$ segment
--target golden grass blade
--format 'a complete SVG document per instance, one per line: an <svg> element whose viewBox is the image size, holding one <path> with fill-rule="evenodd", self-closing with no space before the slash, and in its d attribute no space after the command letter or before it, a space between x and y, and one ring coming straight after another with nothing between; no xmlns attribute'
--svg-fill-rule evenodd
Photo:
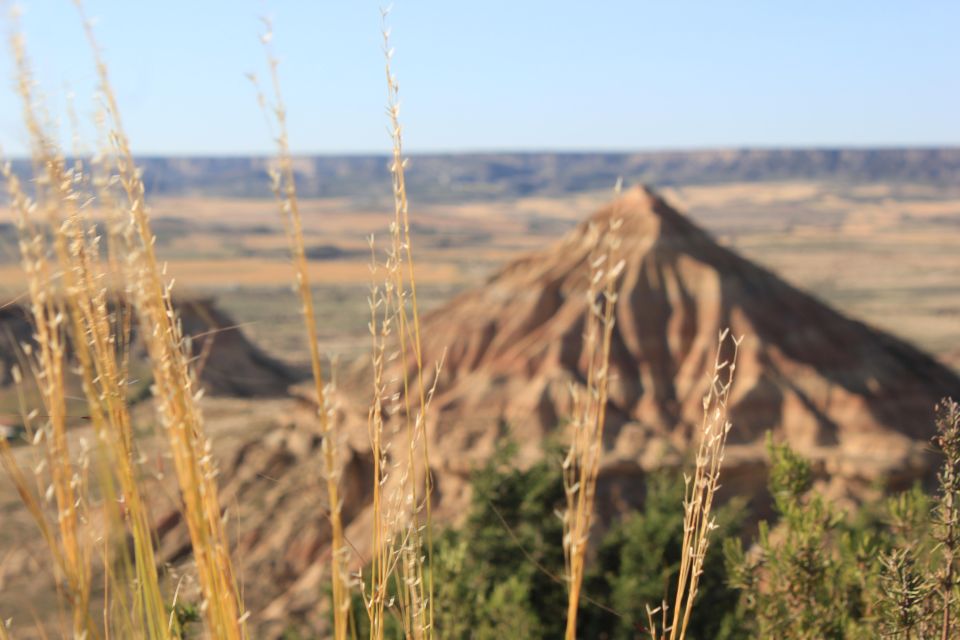
<svg viewBox="0 0 960 640"><path fill-rule="evenodd" d="M4 171L14 208L20 212L20 226L25 269L30 280L35 320L39 318L36 301L40 295L65 304L66 328L72 336L73 355L78 360L89 414L97 439L97 475L101 494L106 528L102 535L106 595L116 600L104 604L104 631L109 631L111 607L127 612L126 588L136 589L134 620L119 620L126 630L143 627L145 638L171 638L167 624L153 549L152 531L137 481L132 455L132 432L126 401L126 366L119 363L105 283L109 274L99 260L99 250L76 185L83 180L83 165L79 160L69 169L61 151L41 123L32 94L32 81L21 37L15 33L12 44L18 67L18 86L24 105L24 118L30 137L36 178L49 233L38 232L30 213L36 208L23 191L7 166ZM126 552L114 554L111 547L118 543L125 550L125 517L132 535L136 570L124 569L115 589L108 588L114 578L109 558L114 555L128 568ZM53 280L39 273L47 258L46 237L50 241L62 287L56 288ZM122 493L116 492L113 471L117 471ZM47 360L41 344L41 370ZM40 330L37 336L44 337L50 332ZM55 376L43 374L44 381Z"/></svg>
<svg viewBox="0 0 960 640"><path fill-rule="evenodd" d="M38 385L46 416L42 442L51 479L46 495L54 497L57 509L55 542L59 547L59 566L66 584L66 596L73 613L72 626L74 634L95 637L95 629L90 616L92 538L86 530L85 463L77 467L72 459L66 435L67 421L65 384L66 354L64 308L54 284L56 275L47 257L47 239L42 230L38 232L32 219L35 212L42 210L53 218L60 204L49 192L58 186L49 184L49 175L38 171L37 190L40 202L31 201L7 165L4 171L12 204L17 216L23 267L27 277L30 305L37 346L35 363ZM52 150L39 119L32 91L33 81L16 15L10 44L17 71L17 90L22 102L22 113L30 139L34 168L46 169ZM22 480L18 481L9 464L4 464L24 498Z"/></svg>
<svg viewBox="0 0 960 640"><path fill-rule="evenodd" d="M719 479L727 437L732 426L726 417L742 338L732 337L726 329L719 334L717 351L708 391L703 401L704 414L700 430L694 475L687 482L684 504L684 528L681 563L669 634L669 640L682 640L686 635L698 590L704 562L715 523L711 515L714 497L719 485ZM729 357L721 360L729 337L732 351Z"/></svg>
<svg viewBox="0 0 960 640"><path fill-rule="evenodd" d="M615 323L614 312L617 299L617 285L621 271L620 265L614 266L619 252L620 240L617 233L620 223L615 218L606 230L590 229L596 236L597 255L590 256L591 277L587 292L589 307L585 332L585 357L587 364L587 379L584 389L574 389L571 445L563 465L563 477L567 508L563 515L564 529L563 545L568 589L568 600L565 635L568 640L576 638L578 614L595 499L596 486L603 449L603 435L606 419L609 376L609 360Z"/></svg>
<svg viewBox="0 0 960 640"><path fill-rule="evenodd" d="M332 607L334 619L334 639L343 640L347 637L350 601L345 560L347 549L344 539L341 513L342 509L339 487L337 429L332 419L327 387L323 377L316 318L311 287L293 166L288 137L286 108L283 100L278 70L279 63L270 46L272 32L270 22L265 20L267 31L261 39L265 48L270 74L274 102L272 110L267 113L266 102L258 88L260 102L269 121L271 112L277 128L277 169L271 171L271 187L279 207L280 216L285 229L296 277L296 288L300 302L306 332L322 437L322 446L332 534L331 571Z"/></svg>
<svg viewBox="0 0 960 640"><path fill-rule="evenodd" d="M90 23L85 18L80 2L75 2L82 17L86 36L94 55L100 90L104 100L118 179L124 191L126 218L137 244L130 247L125 274L142 327L150 327L144 336L154 375L154 396L158 405L158 413L172 451L175 468L183 502L184 519L187 523L204 600L202 606L210 633L219 638L238 639L246 636L244 611L229 551L229 544L220 510L215 468L209 442L203 434L203 418L194 389L195 381L180 325L173 307L171 287L165 280L154 249L155 241L146 207L144 186L130 149L108 73Z"/></svg>
<svg viewBox="0 0 960 640"><path fill-rule="evenodd" d="M382 31L387 89L387 110L392 141L392 158L390 166L394 199L394 220L391 226L391 244L388 272L396 291L396 304L402 372L404 413L407 426L409 493L416 510L411 516L411 528L408 570L411 574L404 583L409 593L413 631L417 637L432 638L434 630L434 595L433 572L424 570L424 558L429 567L433 562L432 480L429 441L426 424L430 395L425 384L420 319L410 227L409 206L405 177L406 159L403 153L402 127L400 123L399 85L391 67L393 50L390 44L390 31L386 25L388 11L382 11ZM419 457L423 478L422 499L417 488L415 456ZM407 364L412 354L416 380L411 382ZM426 534L426 554L422 553L421 530ZM416 408L411 400L411 388L415 384ZM419 511L422 507L424 512L422 525Z"/></svg>

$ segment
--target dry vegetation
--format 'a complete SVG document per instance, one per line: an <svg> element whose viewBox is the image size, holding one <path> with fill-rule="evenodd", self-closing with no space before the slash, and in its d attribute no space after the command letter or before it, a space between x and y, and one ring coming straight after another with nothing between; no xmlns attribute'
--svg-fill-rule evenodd
<svg viewBox="0 0 960 640"><path fill-rule="evenodd" d="M12 40L37 175L33 194L6 170L11 209L17 216L22 267L39 349L24 354L24 374L36 377L41 404L22 408L31 446L18 453L0 438L0 460L48 549L63 622L52 626L63 637L181 638L188 613L178 606L182 585L196 583L205 634L217 638L250 638L241 579L234 567L228 521L218 495L217 466L190 353L172 302L172 280L179 275L188 287L214 290L240 283L270 292L292 279L302 313L296 335L306 338L317 403L332 539L329 563L332 636L340 640L356 632L351 620L365 614L372 638L385 638L392 622L405 638L441 636L435 625L434 543L430 441L426 433L437 363L423 361L418 284L456 287L476 281L478 272L571 226L593 194L563 203L546 199L425 209L411 225L396 79L391 72L388 30L384 30L394 210L382 256L371 235L387 226L380 212L357 212L345 201L298 201L276 60L267 48L272 96L261 100L277 130L278 155L272 181L287 245L275 234L262 203L167 201L152 217L92 29L84 22L94 52L103 102L104 149L91 163L69 166L32 91L32 78L21 39ZM674 195L729 241L803 282L829 279L832 288L819 291L859 309L855 290L897 281L906 293L918 281L940 288L956 259L956 240L943 235L944 218L959 205L951 200L908 199L891 204L884 192L832 189L813 184L679 188ZM590 365L584 387L573 389L569 451L562 468L567 510L563 515L567 639L575 639L591 540L607 405L608 369L617 299L615 285L623 269L615 220L591 260L590 312L583 357ZM369 432L373 454L372 557L359 577L348 574L349 544L343 533L335 391L320 358L325 347L323 297L334 285L367 287L368 342L372 366ZM723 333L720 337L691 473L685 482L682 552L675 591L648 612L649 635L655 640L686 638L715 521L714 504L730 424L726 412L740 340ZM145 463L162 441L173 466L176 502L189 531L193 561L189 578L175 579L158 564L149 489L164 480ZM145 326L158 433L137 434L128 394L130 321L133 315ZM943 639L951 632L957 540L957 469L947 466L938 524L947 559L937 585ZM838 272L823 263L822 246L839 253L853 244L887 255L892 265L912 244L926 249L917 261L880 274L866 263ZM74 345L94 442L67 433L66 343ZM750 207L810 206L819 217L791 222L787 240L774 247L767 240L784 229L759 229ZM929 345L948 344L957 331L913 306L916 323L890 318L901 332L927 335ZM154 222L187 210L197 232L156 241ZM957 410L952 404L941 430L941 448L957 458ZM387 396L389 362L399 361L402 393ZM360 594L365 612L351 611L351 593ZM12 280L23 276L11 266L0 271ZM0 623L0 639L19 632ZM263 321L250 310L240 321ZM167 268L158 251L175 256ZM356 240L359 233L370 233L368 244ZM223 228L227 211L234 227Z"/></svg>

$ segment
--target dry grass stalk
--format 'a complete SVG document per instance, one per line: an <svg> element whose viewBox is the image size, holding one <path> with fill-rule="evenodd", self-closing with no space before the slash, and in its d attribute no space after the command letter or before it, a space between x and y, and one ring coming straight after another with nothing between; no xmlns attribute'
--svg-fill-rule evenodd
<svg viewBox="0 0 960 640"><path fill-rule="evenodd" d="M143 334L152 367L154 382L152 390L158 406L158 414L170 445L183 504L183 514L189 531L203 597L202 607L210 634L217 638L234 639L245 637L246 618L229 553L229 543L220 510L215 467L209 442L203 434L203 420L199 405L201 391L194 392L196 384L182 330L172 304L172 282L167 282L154 250L155 237L151 229L144 197L145 190L125 133L108 73L89 21L84 17L84 29L95 58L100 90L104 102L117 177L125 198L123 209L133 242L127 257L125 279L142 327L150 327Z"/></svg>
<svg viewBox="0 0 960 640"><path fill-rule="evenodd" d="M81 189L87 179L79 160L71 167L41 121L42 109L34 102L31 76L21 37L15 34L12 43L18 70L18 89L24 104L23 114L31 145L37 193L36 203L29 198L8 166L3 168L14 209L18 212L22 254L32 301L32 311L38 331L39 360L34 374L47 390L54 379L63 386L63 350L61 332L69 332L97 445L97 471L102 517L101 530L94 531L88 519L82 519L87 539L101 539L104 574L103 633L152 638L172 638L178 631L175 621L168 621L158 576L149 515L140 490L127 397L130 320L121 303L110 296L107 286L117 271L116 266L124 242L110 230L108 264L102 260L96 228L88 216L89 201ZM70 568L71 557L57 552L50 528L8 451L4 451L4 465L54 553L55 565ZM48 443L48 458L62 462L47 467L61 470L69 459L58 422L65 419L65 409L46 410L55 438L35 437L35 441ZM72 601L81 601L87 637L98 637L88 612L89 584L81 595L67 594ZM77 506L89 503L85 483L73 482L74 486L59 492L75 491ZM45 352L48 343L60 352L60 363L52 368ZM98 188L106 196L109 178L100 178ZM45 214L45 228L33 219L39 209ZM133 566L127 555L127 534L132 541ZM71 521L71 514L60 508L59 521ZM57 332L52 332L49 317L59 317ZM65 473L61 471L53 474L55 487ZM90 461L84 452L79 463L85 468ZM24 421L30 431L28 414Z"/></svg>
<svg viewBox="0 0 960 640"><path fill-rule="evenodd" d="M409 219L409 205L405 179L406 159L403 154L403 141L400 120L399 86L391 66L393 51L390 45L390 31L386 24L387 12L382 13L382 31L387 87L387 110L392 141L392 158L390 166L394 199L394 219L391 225L391 244L386 265L388 277L394 288L393 299L398 332L403 384L402 402L406 428L408 466L405 478L411 510L409 514L407 540L404 550L406 561L401 563L404 600L408 607L405 625L415 637L431 638L433 633L434 610L433 605L434 585L432 571L425 571L425 564L431 567L433 558L432 503L432 482L429 441L426 431L426 419L434 388L428 389L424 376L420 318ZM421 474L423 479L421 488L418 478ZM411 357L414 371L410 372Z"/></svg>
<svg viewBox="0 0 960 640"><path fill-rule="evenodd" d="M28 354L43 406L44 423L32 441L43 448L45 466L49 471L50 484L44 493L49 500L54 497L57 511L56 527L48 527L41 523L46 517L36 503L31 510L40 525L65 584L65 596L72 610L72 627L74 636L93 636L96 631L89 610L92 581L91 563L94 547L87 511L86 480L89 459L85 457L75 464L68 445L65 372L67 365L66 344L67 320L62 298L56 289L57 270L48 257L48 233L33 221L38 212L46 213L52 222L61 203L48 192L58 190L62 185L50 183L49 156L53 153L39 122L32 92L33 82L21 37L15 30L10 42L17 69L17 89L21 98L36 171L38 200L30 199L8 166L4 167L10 198L17 215L22 262L27 278L31 314L35 331L36 351ZM4 451L4 464L22 496L26 496L25 479L14 470L15 465L8 450ZM49 232L56 238L63 235L60 229L53 227ZM42 467L37 467L36 474L41 487L46 481L40 479ZM24 424L29 425L31 416L24 415Z"/></svg>
<svg viewBox="0 0 960 640"><path fill-rule="evenodd" d="M296 289L300 300L308 340L311 366L318 404L318 414L322 436L322 448L332 533L331 570L332 606L334 621L334 638L343 640L347 637L350 601L346 559L347 549L344 538L341 514L342 506L339 491L340 470L338 463L337 432L328 400L331 391L324 382L316 320L307 264L301 217L298 203L292 157L289 146L286 110L282 95L278 71L279 62L271 48L272 30L269 21L265 20L266 31L261 39L266 51L273 93L273 104L268 108L265 98L258 88L259 101L269 120L276 123L277 167L270 171L271 187L278 204L296 273Z"/></svg>
<svg viewBox="0 0 960 640"><path fill-rule="evenodd" d="M90 417L105 460L115 476L119 491L114 488L112 474L102 473L100 483L108 531L104 536L104 545L113 544L122 552L117 553L119 574L115 575L105 552L104 564L107 577L104 628L112 626L106 620L113 606L121 615L114 615L120 633L134 633L150 638L172 638L180 632L176 620L168 616L158 573L151 518L140 484L141 477L128 400L131 312L124 297L115 292L115 283L121 280L122 264L129 242L124 225L118 223L111 185L113 176L104 168L92 179L102 208L107 209L107 260L102 260L96 228L80 209L73 243L78 281L68 299L74 301L76 333L85 332L86 341L75 340ZM132 540L133 562L132 567L125 549L127 532ZM132 610L125 596L127 590L133 588ZM93 167L104 161L95 157ZM83 243L84 236L90 238L85 248Z"/></svg>
<svg viewBox="0 0 960 640"><path fill-rule="evenodd" d="M719 485L719 478L728 434L732 426L727 417L727 412L741 339L730 335L727 329L719 334L717 352L708 391L703 400L704 413L699 434L700 439L695 461L695 470L692 478L685 474L684 525L681 562L670 627L662 629L664 636L670 640L681 640L685 638L697 593L704 562L709 545L710 533L717 527L712 512L713 501ZM729 337L731 349L724 349ZM729 356L722 360L724 351L729 351ZM655 640L655 631L650 630Z"/></svg>
<svg viewBox="0 0 960 640"><path fill-rule="evenodd" d="M303 225L301 220L287 126L287 113L280 88L279 63L269 44L273 36L270 22L264 19L267 29L261 39L266 51L274 102L269 108L262 92L257 88L258 98L268 120L276 122L277 167L270 170L270 186L280 207L280 214L296 273L296 288L301 304L308 342L321 431L323 436L322 448L328 500L330 505L331 547L331 578L334 637L340 640L346 639L350 612L350 598L346 560L347 548L343 535L342 508L339 485L340 475L336 428L328 400L332 391L324 381L315 313L303 236Z"/></svg>
<svg viewBox="0 0 960 640"><path fill-rule="evenodd" d="M599 229L590 228L590 236L598 248L590 257L590 280L587 292L589 308L584 335L584 358L587 363L587 378L585 388L573 389L572 430L571 444L563 464L563 478L567 507L563 516L564 532L563 543L566 575L568 582L568 605L565 637L569 640L576 638L577 619L594 506L597 480L603 449L603 439L608 393L610 352L615 321L614 311L617 300L617 283L625 264L622 259L614 265L621 241L617 234L623 220L614 218L598 240Z"/></svg>
<svg viewBox="0 0 960 640"><path fill-rule="evenodd" d="M388 113L393 151L390 167L394 199L394 219L390 226L390 241L384 264L378 264L373 238L370 238L372 283L369 297L373 395L368 415L368 428L374 459L374 479L372 547L369 590L363 594L370 625L370 638L381 639L385 631L385 612L392 611L399 619L406 637L428 638L433 636L433 577L426 568L431 562L433 552L430 460L429 447L425 426L438 375L434 376L433 386L428 389L424 377L415 274L410 236L409 211L404 172L406 165L403 155L397 83L390 66L389 30L384 26L382 30L388 89ZM386 364L397 360L400 364L399 380L385 380ZM405 449L391 456L391 445L402 441ZM403 390L388 397L388 387L399 383ZM402 413L402 433L400 421L395 421L388 427L389 417ZM385 274L382 284L375 284L379 273ZM396 596L389 597L392 580ZM397 475L396 482L388 483L392 473ZM387 486L394 487L388 494L383 493Z"/></svg>
<svg viewBox="0 0 960 640"><path fill-rule="evenodd" d="M401 551L408 542L400 526L403 510L403 491L395 491L385 496L384 488L391 475L390 451L395 428L391 433L386 431L389 402L384 375L388 346L391 342L395 319L394 288L388 277L382 288L372 281L369 300L370 314L371 354L373 395L368 412L368 430L373 458L372 539L372 555L370 563L370 588L363 595L370 626L370 639L383 639L385 630L385 612L396 604L403 606L405 599L397 603L389 598L390 580L396 576L401 558ZM379 271L373 237L369 239L371 252L371 275L374 279ZM402 488L408 485L405 481L400 483ZM402 478L404 472L398 469ZM407 616L400 616L405 622ZM394 470L400 465L393 465Z"/></svg>
<svg viewBox="0 0 960 640"><path fill-rule="evenodd" d="M124 614L117 619L120 628L129 631L139 629L148 638L168 638L173 631L168 623L158 577L149 515L140 490L134 455L132 427L127 401L128 357L127 349L129 321L119 300L112 300L107 288L112 268L102 262L95 228L87 215L87 207L79 205L83 196L74 186L82 177L82 164L68 170L64 156L41 130L35 119L29 128L37 138L35 159L46 171L48 222L63 284L62 291L70 320L74 356L78 361L89 414L102 455L98 459L98 472L106 529L103 533L105 574L107 581L114 577L109 544L126 545L124 538L128 528L133 542L134 568L128 567L126 552L118 553L120 574L107 590ZM134 588L133 611L127 611L126 590ZM105 609L105 629L109 627L109 601ZM120 250L118 243L111 241L111 255Z"/></svg>
<svg viewBox="0 0 960 640"><path fill-rule="evenodd" d="M386 314L383 322L379 324L378 315L385 304L379 287L372 283L369 299L370 319L368 327L372 339L371 354L373 397L368 412L368 431L373 459L372 534L372 555L370 563L370 592L363 595L370 626L370 639L383 639L384 629L384 612L387 605L387 594L390 576L395 568L395 547L391 539L393 529L386 521L384 509L383 486L388 477L388 464L387 451L390 443L384 443L384 397L386 393L384 381L384 366L386 338L390 333L390 315ZM370 237L371 259L371 277L377 272L374 239Z"/></svg>

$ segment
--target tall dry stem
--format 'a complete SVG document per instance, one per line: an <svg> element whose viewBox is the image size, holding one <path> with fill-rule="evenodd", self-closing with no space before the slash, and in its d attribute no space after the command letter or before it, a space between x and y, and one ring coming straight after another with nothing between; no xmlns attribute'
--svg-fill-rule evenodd
<svg viewBox="0 0 960 640"><path fill-rule="evenodd" d="M271 49L272 29L269 21L265 20L266 30L261 39L265 49L273 94L273 104L268 107L266 100L258 87L258 99L268 118L276 124L277 167L270 171L271 187L278 205L296 273L296 289L300 300L307 337L322 438L322 449L332 534L331 571L332 605L334 621L334 638L343 640L347 637L350 601L345 562L347 552L342 525L337 444L337 432L328 402L328 389L324 381L315 313L305 248L287 127L287 114L282 95L278 69L279 62Z"/></svg>
<svg viewBox="0 0 960 640"><path fill-rule="evenodd" d="M122 205L133 243L127 257L125 279L139 319L153 372L153 391L159 417L171 449L182 501L183 513L189 532L203 598L201 607L206 619L209 633L218 638L233 640L245 637L246 618L229 552L229 543L220 509L215 466L209 440L204 436L203 419L199 404L202 393L197 391L188 351L172 299L172 282L168 282L155 253L153 234L145 201L145 189L125 132L108 72L91 26L78 0L77 5L94 59L109 130L117 178L126 200Z"/></svg>
<svg viewBox="0 0 960 640"><path fill-rule="evenodd" d="M382 11L382 32L387 88L387 111L392 142L392 156L390 167L394 200L394 219L391 225L391 244L387 264L388 279L392 279L402 368L402 400L407 432L407 484L412 511L409 515L408 545L404 552L409 558L400 566L404 574L403 587L409 604L410 626L415 636L429 639L433 636L434 610L433 599L434 593L433 572L424 570L433 563L432 486L429 439L426 429L427 414L433 389L428 389L425 381L419 308L410 227L409 204L405 178L407 162L403 152L403 139L400 118L399 85L391 66L394 52L390 44L390 30L386 25L388 11ZM418 487L418 475L423 475L422 487ZM413 369L411 380L411 357Z"/></svg>
<svg viewBox="0 0 960 640"><path fill-rule="evenodd" d="M128 524L133 544L135 570L124 572L113 589L107 589L124 611L127 607L125 595L128 588L135 589L133 620L125 623L125 627L139 629L148 638L169 638L172 632L166 621L165 607L159 584L149 516L138 483L134 458L132 429L127 399L127 359L125 334L130 331L115 323L115 318L122 315L122 302L111 298L107 288L115 272L101 262L97 230L89 217L84 194L75 186L83 181L83 166L78 159L73 167L68 167L65 157L43 126L31 92L30 72L21 41L13 44L18 65L19 87L24 104L24 118L32 143L34 166L41 171L34 182L42 189L48 234L37 234L28 217L30 208L14 177L8 173L7 179L12 198L21 212L21 231L27 244L49 236L62 286L56 291L48 281L48 294L65 302L74 356L77 360L89 414L100 450L97 468L106 529L103 533L106 580L111 580L111 544L126 545L124 530ZM116 256L121 248L111 240L111 255ZM105 607L105 628L109 627L109 602ZM118 556L124 562L127 554L121 550ZM120 493L114 488L118 481Z"/></svg>
<svg viewBox="0 0 960 640"><path fill-rule="evenodd" d="M11 47L17 70L17 90L22 102L22 113L31 144L31 153L34 165L37 199L30 199L8 164L3 169L20 236L21 260L26 276L37 349L28 354L43 406L44 424L34 437L34 443L42 445L51 482L45 493L48 499L55 498L57 513L55 536L49 535L51 529L40 523L45 518L39 509L31 509L47 540L65 583L65 595L72 610L73 634L94 637L97 632L89 611L92 583L91 561L94 549L94 537L90 531L86 482L89 458L84 456L77 463L71 454L67 433L68 419L66 403L67 343L68 320L57 283L61 275L49 256L48 238L52 235L59 247L64 245L64 231L56 224L62 201L55 196L67 177L56 173L52 166L57 154L43 130L33 94L33 79L26 56L24 42L14 15ZM4 464L24 498L24 485L7 450ZM41 213L46 215L51 229L46 229L34 219Z"/></svg>
<svg viewBox="0 0 960 640"><path fill-rule="evenodd" d="M587 290L588 311L584 335L584 358L587 364L587 378L585 388L573 388L572 433L571 444L563 464L563 478L567 509L563 515L563 544L568 592L568 600L565 637L569 640L576 638L577 620L594 507L597 481L603 449L603 440L608 394L610 353L615 322L614 312L617 299L617 283L625 264L623 260L616 261L620 245L618 233L623 219L614 218L607 229L589 228L589 234L597 249L589 257L589 284Z"/></svg>
<svg viewBox="0 0 960 640"><path fill-rule="evenodd" d="M685 638L698 590L699 582L710 541L710 533L717 527L712 513L713 499L718 488L727 437L732 426L727 414L740 345L743 339L731 336L728 330L723 330L719 335L717 352L708 391L703 400L703 417L699 433L699 443L695 461L695 469L692 477L685 475L684 524L681 560L670 628L663 631L670 640L681 640ZM729 337L731 349L724 349Z"/></svg>
<svg viewBox="0 0 960 640"><path fill-rule="evenodd" d="M389 580L394 568L395 561L394 546L391 541L392 529L385 516L383 486L388 478L389 469L387 455L388 446L384 440L384 398L386 394L384 375L385 344L390 332L390 317L387 312L383 322L379 322L378 315L385 306L380 289L376 284L372 283L368 300L370 312L369 331L371 335L371 361L373 394L368 413L368 431L373 461L372 529L369 591L363 594L365 606L369 620L371 640L381 640L384 633L384 613L387 603ZM371 252L371 277L375 277L377 266L374 242L372 236L369 241Z"/></svg>
<svg viewBox="0 0 960 640"><path fill-rule="evenodd" d="M369 301L370 314L369 331L371 335L372 398L368 412L368 431L373 457L373 479L371 556L369 572L370 588L363 595L370 626L370 640L382 640L385 630L385 611L394 604L389 599L390 580L396 575L405 543L405 535L399 536L406 482L400 482L401 490L395 490L385 495L384 490L396 465L390 465L390 452L393 432L388 431L386 423L389 403L385 373L388 346L392 340L395 320L394 289L389 275L382 287L375 283L380 270L376 258L374 239L369 239L371 254L371 283ZM405 601L401 599L400 605L402 610Z"/></svg>

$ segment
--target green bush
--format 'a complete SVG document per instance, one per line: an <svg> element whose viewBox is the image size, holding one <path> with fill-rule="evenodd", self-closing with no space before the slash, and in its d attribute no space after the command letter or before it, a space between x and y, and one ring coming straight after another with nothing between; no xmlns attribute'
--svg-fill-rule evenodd
<svg viewBox="0 0 960 640"><path fill-rule="evenodd" d="M444 533L435 551L438 638L562 638L565 619L566 592L563 580L562 523L557 513L565 504L559 465L543 462L523 471L513 467L507 450L474 476L474 500L463 527ZM683 515L683 481L678 475L652 476L646 488L643 509L612 525L599 544L586 579L580 615L579 636L586 638L633 638L645 635L646 606L656 607L674 585L680 558ZM703 575L704 594L698 601L689 638L734 638L737 618L737 593L726 585L725 567L720 553L709 555ZM718 537L732 534L740 525L733 508L720 511Z"/></svg>
<svg viewBox="0 0 960 640"><path fill-rule="evenodd" d="M617 614L590 606L584 613L584 637L595 638L629 639L645 633L648 624L647 607L656 608L668 594L674 593L681 555L683 532L683 508L684 486L682 477L671 473L649 476L642 510L631 514L615 524L603 538L587 582L587 595L608 604ZM691 640L738 638L738 593L729 587L722 555L716 552L707 554L700 587L687 637ZM715 541L737 534L741 524L741 503L736 503L718 511Z"/></svg>
<svg viewBox="0 0 960 640"><path fill-rule="evenodd" d="M773 526L761 521L757 541L747 550L738 539L730 538L723 544L732 585L741 590L741 608L745 611L744 624L752 637L797 639L956 638L960 610L960 591L957 584L960 526L960 406L946 399L938 408L936 445L943 455L936 496L925 495L918 487L875 504L867 504L851 514L842 513L812 489L811 466L786 446L767 441L771 458L770 489L779 521Z"/></svg>
<svg viewBox="0 0 960 640"><path fill-rule="evenodd" d="M937 446L944 455L936 494L928 495L918 487L845 513L816 492L811 464L786 446L767 440L770 459L769 490L774 499L775 522L759 522L751 542L744 544L744 505L736 500L719 511L687 637L691 640L757 638L822 639L955 638L960 616L960 590L957 585L960 526L960 407L947 401L939 407ZM521 470L513 464L512 447L506 447L473 476L473 499L463 524L442 533L436 542L432 569L436 586L435 619L437 638L490 640L555 638L563 635L567 601L564 580L563 529L559 514L565 504L559 463L542 462ZM649 637L647 607L656 608L674 589L681 554L684 486L681 476L665 472L647 478L642 509L612 523L591 554L579 616L579 637L618 640ZM362 613L357 619L358 637L366 636ZM387 636L402 637L401 630L394 625Z"/></svg>

